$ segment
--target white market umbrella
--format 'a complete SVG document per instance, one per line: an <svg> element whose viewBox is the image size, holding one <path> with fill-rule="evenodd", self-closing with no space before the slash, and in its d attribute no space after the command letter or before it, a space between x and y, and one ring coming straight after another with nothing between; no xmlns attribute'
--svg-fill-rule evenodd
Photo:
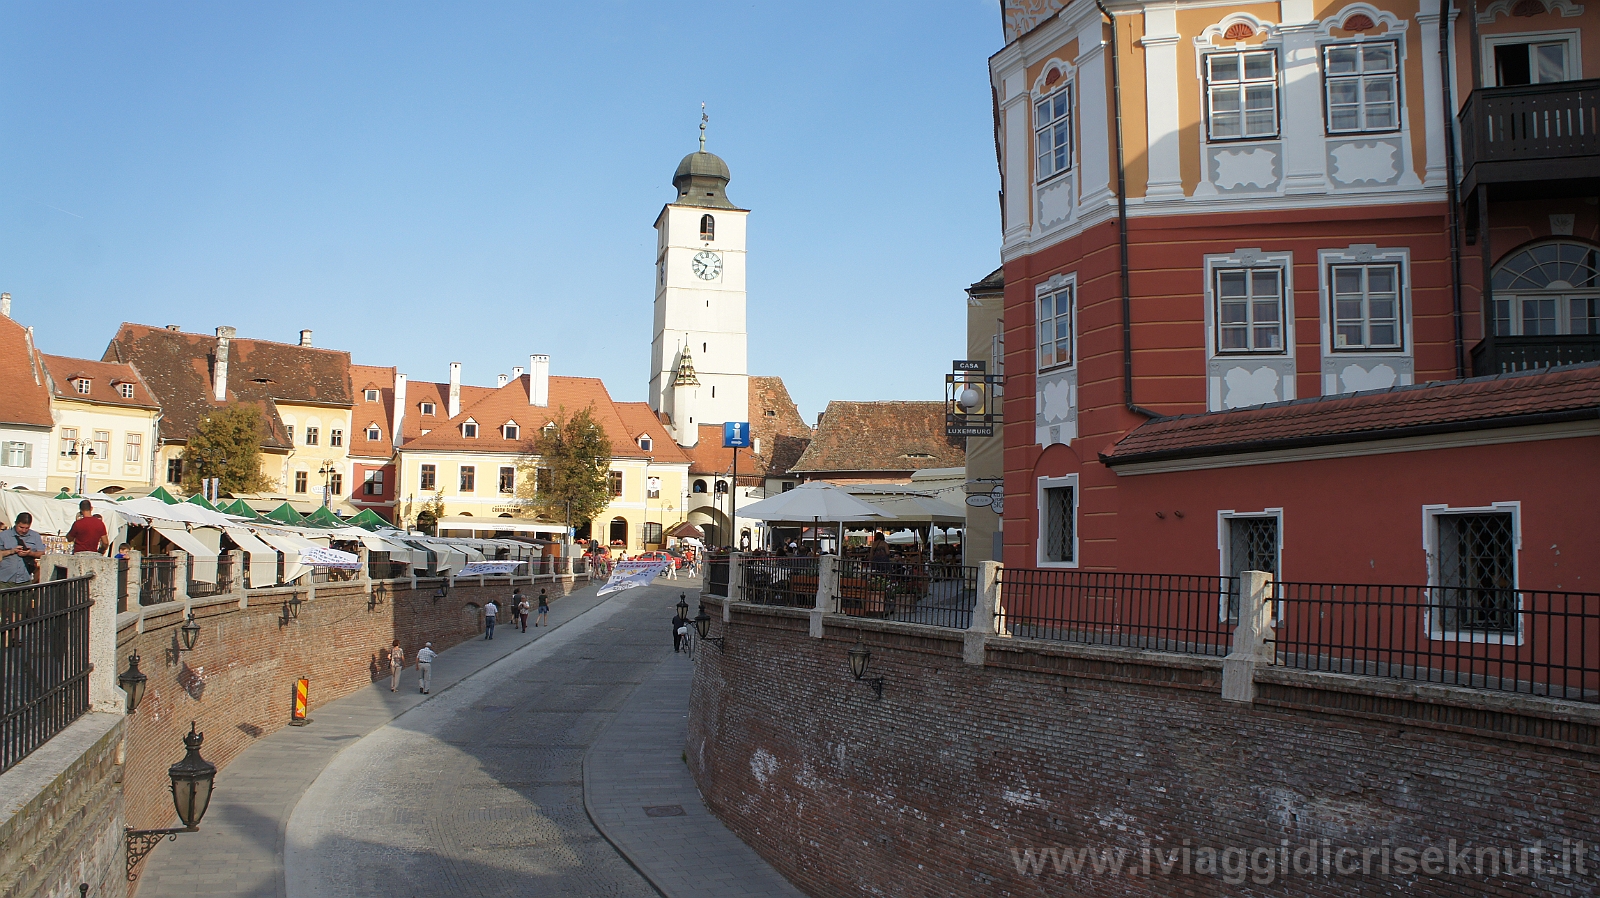
<svg viewBox="0 0 1600 898"><path fill-rule="evenodd" d="M737 509L740 515L755 520L797 523L826 520L832 522L877 520L888 516L872 505L853 496L844 489L824 481L805 482L794 489Z"/></svg>

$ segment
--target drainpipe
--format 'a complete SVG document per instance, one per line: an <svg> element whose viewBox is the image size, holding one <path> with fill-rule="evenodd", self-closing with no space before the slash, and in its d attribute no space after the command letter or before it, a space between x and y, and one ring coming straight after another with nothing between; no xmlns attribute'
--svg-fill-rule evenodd
<svg viewBox="0 0 1600 898"><path fill-rule="evenodd" d="M1444 113L1444 134L1447 169L1447 220L1450 237L1450 257L1456 379L1465 378L1464 320L1463 313L1461 252L1463 240L1461 231L1459 185L1457 174L1456 131L1456 105L1453 100L1452 68L1450 63L1452 46L1451 36L1452 0L1443 0L1439 30L1441 78Z"/></svg>
<svg viewBox="0 0 1600 898"><path fill-rule="evenodd" d="M1149 418L1160 418L1160 414L1134 404L1134 389L1129 248L1127 217L1125 160L1118 32L1115 18L1101 0L1095 0L1097 8L1109 20L1111 31L1111 44L1112 78L1115 121L1114 145L1117 162L1117 193L1123 356L1123 387L1125 407L1130 411Z"/></svg>

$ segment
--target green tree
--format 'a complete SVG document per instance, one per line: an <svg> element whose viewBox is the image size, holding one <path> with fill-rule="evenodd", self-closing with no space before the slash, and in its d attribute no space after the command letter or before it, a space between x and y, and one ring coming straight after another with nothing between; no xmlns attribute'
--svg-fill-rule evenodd
<svg viewBox="0 0 1600 898"><path fill-rule="evenodd" d="M211 411L197 426L195 432L188 440L182 453L182 488L189 493L200 492L203 479L220 478L222 493L251 493L268 491L272 486L260 468L260 445L264 429L259 407L231 402L225 407Z"/></svg>
<svg viewBox="0 0 1600 898"><path fill-rule="evenodd" d="M435 535L438 519L443 515L444 507L442 496L442 489L426 502L416 516L416 529L429 535Z"/></svg>
<svg viewBox="0 0 1600 898"><path fill-rule="evenodd" d="M595 418L591 406L569 416L564 408L529 443L526 454L520 459L517 492L519 504L525 512L545 521L560 522L570 520L573 527L581 527L599 515L611 502L609 478L612 456L612 445L604 429Z"/></svg>

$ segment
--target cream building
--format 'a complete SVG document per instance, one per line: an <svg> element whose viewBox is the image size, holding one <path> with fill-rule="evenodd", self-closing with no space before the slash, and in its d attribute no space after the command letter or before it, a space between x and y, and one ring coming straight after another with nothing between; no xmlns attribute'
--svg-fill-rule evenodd
<svg viewBox="0 0 1600 898"><path fill-rule="evenodd" d="M43 355L51 398L52 429L47 487L51 490L66 489L73 492L99 492L148 489L153 485L161 411L152 393L133 365Z"/></svg>

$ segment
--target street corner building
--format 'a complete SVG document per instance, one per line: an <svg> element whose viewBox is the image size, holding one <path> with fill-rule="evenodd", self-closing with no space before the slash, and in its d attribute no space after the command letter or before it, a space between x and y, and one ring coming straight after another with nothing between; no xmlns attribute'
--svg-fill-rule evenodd
<svg viewBox="0 0 1600 898"><path fill-rule="evenodd" d="M1008 567L1235 576L1252 569L1295 581L1595 592L1600 586L1600 560L1586 550L1600 531L1600 323L1600 81L1600 11L1561 0L1223 3L1006 0L1005 46L990 59L1002 217L1003 324L1005 389L1003 558Z"/></svg>

